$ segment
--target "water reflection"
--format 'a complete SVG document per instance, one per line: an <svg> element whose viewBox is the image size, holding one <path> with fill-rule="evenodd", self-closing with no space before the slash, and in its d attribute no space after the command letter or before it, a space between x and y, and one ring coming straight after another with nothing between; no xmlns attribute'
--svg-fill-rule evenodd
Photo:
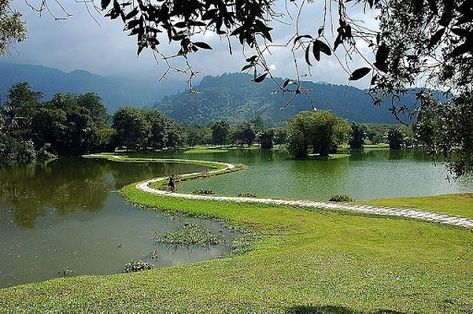
<svg viewBox="0 0 473 314"><path fill-rule="evenodd" d="M173 173L177 173L196 168L183 165L175 165L155 163L135 163L131 164L102 160L79 159L59 159L46 164L39 164L4 168L0 168L0 208L5 210L0 216L4 220L6 208L13 214L15 222L22 227L33 228L37 218L46 215L45 211L52 209L62 216L79 211L97 212L101 210L106 199L109 191L121 189L125 185L146 178Z"/></svg>
<svg viewBox="0 0 473 314"><path fill-rule="evenodd" d="M237 234L225 228L220 222L202 219L173 217L156 211L142 210L128 203L115 191L129 183L157 176L166 176L172 173L183 173L201 171L199 167L179 164L141 163L122 163L103 160L73 159L60 159L45 165L20 166L0 169L0 287L63 276L65 269L69 269L73 275L90 274L104 274L121 272L125 263L133 259L143 259L149 261L156 266L173 265L183 263L195 262L218 257L231 250L230 242ZM170 248L165 245L156 245L153 236L155 231L164 232L178 229L187 223L199 224L217 234L222 234L223 242L209 247L188 247ZM146 256L152 250L159 250L156 260Z"/></svg>

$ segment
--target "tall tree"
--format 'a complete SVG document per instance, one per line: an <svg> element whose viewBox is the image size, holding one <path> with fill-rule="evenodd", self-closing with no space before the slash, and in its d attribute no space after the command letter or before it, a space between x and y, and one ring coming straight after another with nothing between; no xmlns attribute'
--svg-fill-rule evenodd
<svg viewBox="0 0 473 314"><path fill-rule="evenodd" d="M366 132L364 127L363 126L359 124L354 122L351 126L349 145L351 149L359 149L363 148L363 143L366 136Z"/></svg>
<svg viewBox="0 0 473 314"><path fill-rule="evenodd" d="M396 128L390 128L387 132L387 137L390 149L396 150L401 149L404 144L404 136L400 128L398 127L394 127Z"/></svg>
<svg viewBox="0 0 473 314"><path fill-rule="evenodd" d="M465 173L473 171L473 96L468 97L461 97L444 105L439 105L433 102L430 107L424 107L421 111L415 126L416 135L418 140L426 146L429 154L435 159L445 159L448 163L448 167L452 174L459 176Z"/></svg>
<svg viewBox="0 0 473 314"><path fill-rule="evenodd" d="M212 131L212 143L218 145L223 145L227 143L230 132L230 125L225 121L219 121L214 123L211 127Z"/></svg>
<svg viewBox="0 0 473 314"><path fill-rule="evenodd" d="M346 140L350 129L349 124L344 120L337 117L329 111L307 111L298 113L288 124L289 142L289 149L295 157L299 158L307 156L310 146L314 153L319 153L320 156L324 157L328 156L330 152L335 151L337 147L342 141Z"/></svg>
<svg viewBox="0 0 473 314"><path fill-rule="evenodd" d="M113 116L113 122L112 127L117 131L117 144L128 148L129 149L141 149L146 148L147 141L149 136L149 123L146 119L144 111L136 108L129 107L125 107L119 109Z"/></svg>
<svg viewBox="0 0 473 314"><path fill-rule="evenodd" d="M78 105L89 110L92 119L96 125L102 127L106 125L109 119L106 108L105 107L100 96L97 93L89 92L78 96L77 101Z"/></svg>

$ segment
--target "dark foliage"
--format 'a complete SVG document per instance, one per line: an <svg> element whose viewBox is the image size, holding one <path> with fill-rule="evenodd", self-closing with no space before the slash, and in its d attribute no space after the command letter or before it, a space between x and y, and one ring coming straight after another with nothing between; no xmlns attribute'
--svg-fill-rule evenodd
<svg viewBox="0 0 473 314"><path fill-rule="evenodd" d="M417 139L426 146L428 152L435 160L442 159L447 160L449 169L454 175L459 176L465 173L473 171L473 97L460 97L446 104L440 104L433 102L428 105L424 106L420 112L415 128Z"/></svg>

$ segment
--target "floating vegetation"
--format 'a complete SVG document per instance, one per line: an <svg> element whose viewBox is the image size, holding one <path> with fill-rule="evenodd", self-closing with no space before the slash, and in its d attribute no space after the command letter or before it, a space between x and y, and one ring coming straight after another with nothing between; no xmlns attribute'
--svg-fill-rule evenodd
<svg viewBox="0 0 473 314"><path fill-rule="evenodd" d="M333 196L329 199L329 201L338 202L353 202L354 200L350 196L342 194L338 194Z"/></svg>
<svg viewBox="0 0 473 314"><path fill-rule="evenodd" d="M257 197L257 195L253 193L247 192L243 193L240 193L236 195L239 197L253 197L253 198Z"/></svg>
<svg viewBox="0 0 473 314"><path fill-rule="evenodd" d="M58 272L58 274L64 277L68 277L73 276L74 272L73 270L69 269L69 267L65 267L64 269Z"/></svg>
<svg viewBox="0 0 473 314"><path fill-rule="evenodd" d="M159 254L160 255L158 251L159 250L152 250L148 252L146 256L151 259L155 259L159 258Z"/></svg>
<svg viewBox="0 0 473 314"><path fill-rule="evenodd" d="M196 224L185 224L183 228L178 230L168 232L161 234L155 234L155 241L159 243L169 244L174 245L194 245L205 246L212 245L220 243L220 239L218 235L214 235L210 230Z"/></svg>
<svg viewBox="0 0 473 314"><path fill-rule="evenodd" d="M155 266L153 265L148 262L140 260L133 260L125 264L124 268L124 272L126 273L137 272L146 270L150 270L150 269Z"/></svg>
<svg viewBox="0 0 473 314"><path fill-rule="evenodd" d="M213 190L209 189L198 189L193 191L192 190L192 194L207 195L212 195L216 193Z"/></svg>

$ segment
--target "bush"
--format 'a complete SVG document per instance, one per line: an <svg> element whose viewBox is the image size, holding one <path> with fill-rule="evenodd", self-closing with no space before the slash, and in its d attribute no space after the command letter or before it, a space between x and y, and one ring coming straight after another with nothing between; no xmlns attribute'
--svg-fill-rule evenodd
<svg viewBox="0 0 473 314"><path fill-rule="evenodd" d="M213 190L209 189L198 189L193 191L192 190L192 194L207 195L212 195L216 193Z"/></svg>
<svg viewBox="0 0 473 314"><path fill-rule="evenodd" d="M155 265L153 265L148 262L140 260L133 260L125 264L124 268L124 272L126 273L143 271L145 270L149 270Z"/></svg>
<svg viewBox="0 0 473 314"><path fill-rule="evenodd" d="M244 193L240 193L236 196L241 197L257 197L256 194L250 193L251 192L248 192Z"/></svg>
<svg viewBox="0 0 473 314"><path fill-rule="evenodd" d="M335 195L330 198L329 201L338 202L352 202L354 201L350 196L341 194L337 194L339 195Z"/></svg>

